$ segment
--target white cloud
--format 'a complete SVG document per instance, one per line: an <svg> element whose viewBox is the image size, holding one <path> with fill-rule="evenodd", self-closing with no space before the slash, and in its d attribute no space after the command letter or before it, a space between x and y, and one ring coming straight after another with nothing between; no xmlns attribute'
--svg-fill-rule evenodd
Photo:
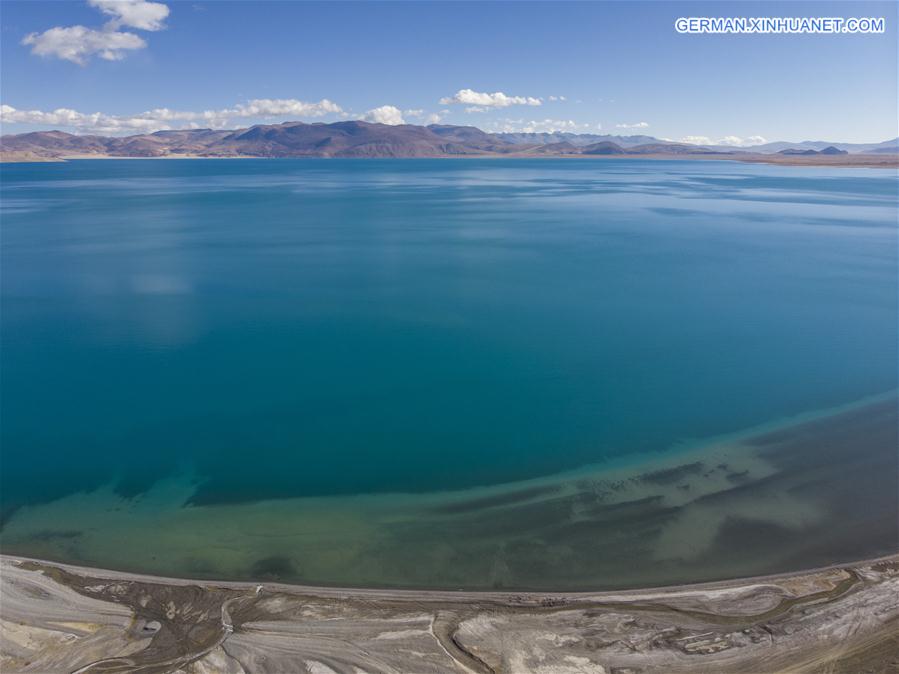
<svg viewBox="0 0 899 674"><path fill-rule="evenodd" d="M163 22L170 12L168 6L162 3L143 0L88 0L88 4L113 17L100 30L79 25L54 27L42 32L34 32L27 35L21 41L22 45L30 46L33 54L43 57L53 57L84 65L95 55L104 60L113 61L124 59L128 52L145 48L147 44L144 39L133 33L118 30L124 26L147 31L157 31L165 28Z"/></svg>
<svg viewBox="0 0 899 674"><path fill-rule="evenodd" d="M453 104L464 104L486 108L502 108L517 105L537 106L542 105L542 99L534 97L510 96L502 92L488 93L474 91L470 89L462 89L452 96L441 98L439 102L444 105Z"/></svg>
<svg viewBox="0 0 899 674"><path fill-rule="evenodd" d="M616 125L616 128L623 129L644 129L650 127L649 123L644 121L631 124L624 123Z"/></svg>
<svg viewBox="0 0 899 674"><path fill-rule="evenodd" d="M552 102L556 102L558 101L563 102L567 100L568 99L564 96L558 96L550 95L547 100L551 101Z"/></svg>
<svg viewBox="0 0 899 674"><path fill-rule="evenodd" d="M719 144L733 146L737 146L741 145L743 141L740 137L734 136L726 136L719 140Z"/></svg>
<svg viewBox="0 0 899 674"><path fill-rule="evenodd" d="M389 125L400 125L405 124L402 111L396 107L391 105L385 105L368 111L364 117L365 121Z"/></svg>
<svg viewBox="0 0 899 674"><path fill-rule="evenodd" d="M319 117L343 112L340 106L327 99L312 103L293 99L255 99L231 108L201 111L176 111L165 108L159 108L132 115L112 115L100 112L84 113L66 108L59 108L52 111L20 110L8 105L0 105L0 123L7 124L23 123L38 126L62 127L89 133L117 134L130 133L145 133L176 128L227 128L232 120L253 118L258 119L268 119L276 117Z"/></svg>
<svg viewBox="0 0 899 674"><path fill-rule="evenodd" d="M495 131L506 133L529 133L578 132L586 132L591 129L591 125L587 123L579 123L572 120L547 119L540 120L506 119L492 125ZM601 125L596 125L596 128L601 128Z"/></svg>
<svg viewBox="0 0 899 674"><path fill-rule="evenodd" d="M229 117L278 117L282 116L319 117L331 113L342 113L341 107L327 98L315 103L306 102L295 99L254 99L245 104L239 104L233 108L217 111L215 115Z"/></svg>
<svg viewBox="0 0 899 674"><path fill-rule="evenodd" d="M731 135L730 136L726 136L718 141L717 144L722 145L738 147L742 147L763 144L767 142L764 137L756 135L743 138Z"/></svg>
<svg viewBox="0 0 899 674"><path fill-rule="evenodd" d="M69 108L59 108L52 111L28 110L19 110L3 104L0 108L0 123L7 124L23 123L38 126L62 127L90 133L106 133L111 134L151 132L173 128L173 122L192 122L186 125L179 125L185 128L198 128L202 126L218 127L222 125L214 116L216 112L199 113L171 111L163 108L144 112L133 116L116 116L98 112L92 113L83 113ZM195 122L200 120L205 121L202 125Z"/></svg>
<svg viewBox="0 0 899 674"><path fill-rule="evenodd" d="M169 9L167 5L157 2L149 2L145 0L88 0L88 4L113 17L106 27L114 30L126 26L147 31L157 31L165 28L163 22L169 14Z"/></svg>
<svg viewBox="0 0 899 674"><path fill-rule="evenodd" d="M764 137L757 135L742 137L731 135L719 139L715 140L705 136L686 136L680 139L681 142L702 145L719 145L735 147L744 147L762 144L768 142Z"/></svg>
<svg viewBox="0 0 899 674"><path fill-rule="evenodd" d="M426 124L436 124L440 122L442 118L442 115L438 113L428 113L423 109L410 109L402 111L402 116L405 118L411 117L422 121ZM450 111L444 111L443 110L444 114Z"/></svg>
<svg viewBox="0 0 899 674"><path fill-rule="evenodd" d="M55 27L41 33L32 33L23 37L22 44L30 46L33 54L44 57L54 57L85 65L91 56L96 55L103 59L113 61L123 59L127 51L145 48L147 43L136 34L116 31L96 30L77 25L68 27Z"/></svg>

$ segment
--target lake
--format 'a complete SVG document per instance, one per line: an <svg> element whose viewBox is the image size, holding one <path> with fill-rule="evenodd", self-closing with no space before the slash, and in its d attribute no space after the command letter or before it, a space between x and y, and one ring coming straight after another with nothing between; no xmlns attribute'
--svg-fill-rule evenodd
<svg viewBox="0 0 899 674"><path fill-rule="evenodd" d="M891 170L786 167L723 161L611 159L247 160L93 160L2 166L2 452L0 476L4 552L170 575L366 585L587 588L698 580L795 568L896 551L896 500L897 276L897 175Z"/></svg>

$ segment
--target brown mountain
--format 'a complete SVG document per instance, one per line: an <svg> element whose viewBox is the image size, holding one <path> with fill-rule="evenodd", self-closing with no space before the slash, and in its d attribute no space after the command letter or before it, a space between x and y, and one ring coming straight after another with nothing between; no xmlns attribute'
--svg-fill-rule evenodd
<svg viewBox="0 0 899 674"><path fill-rule="evenodd" d="M545 155L564 155L579 154L582 149L566 141L538 145L531 145L517 144L514 149L514 152L522 154Z"/></svg>
<svg viewBox="0 0 899 674"><path fill-rule="evenodd" d="M56 131L4 136L0 139L0 151L7 155L26 154L41 158L54 158L83 155L134 157L155 157L184 155L218 157L424 157L491 154L508 152L514 146L473 127L399 125L393 126L356 121L348 121L328 124L293 122L271 125L260 125L232 131L195 130L167 131L124 137L79 136Z"/></svg>
<svg viewBox="0 0 899 674"><path fill-rule="evenodd" d="M31 152L38 156L54 157L69 154L106 154L108 143L111 139L98 136L80 136L58 131L48 131L6 136L0 137L0 149L4 152Z"/></svg>
<svg viewBox="0 0 899 674"><path fill-rule="evenodd" d="M555 155L586 154L623 154L640 148L623 149L613 142L605 141L579 147L567 141L533 145L515 144L471 126L434 125L428 126L375 124L359 121L315 123L290 122L281 124L261 125L231 131L197 130L166 131L123 137L79 136L57 131L4 136L0 140L0 150L8 159L17 157L47 159L76 156L162 157L169 156L245 157L423 157L526 154Z"/></svg>
<svg viewBox="0 0 899 674"><path fill-rule="evenodd" d="M333 123L313 123L291 122L256 126L234 130L175 130L121 137L71 134L59 131L34 132L0 137L0 156L3 160L22 161L49 160L68 157L158 157L175 156L225 157L430 157L499 155L504 156L641 155L681 156L686 155L715 155L721 158L745 158L747 150L708 147L657 140L649 137L624 137L621 143L599 136L576 137L572 134L491 134L471 126L433 125L427 126L374 124L361 121L344 121ZM837 147L827 147L811 153L827 155L845 152ZM634 140L645 138L654 142L630 144ZM779 154L806 153L792 148ZM536 142L526 143L532 136Z"/></svg>
<svg viewBox="0 0 899 674"><path fill-rule="evenodd" d="M638 148L633 148L627 151L617 144L610 141L602 141L597 143L586 146L581 149L581 154L592 155L610 155L625 154Z"/></svg>
<svg viewBox="0 0 899 674"><path fill-rule="evenodd" d="M471 143L466 140L465 127L455 127L463 130L457 134L436 132L428 127L409 125L394 126L356 121L347 121L328 124L308 124L296 122L274 125L260 125L233 133L209 148L217 154L274 157L320 156L325 157L421 157L453 155L482 154L489 151L477 142Z"/></svg>
<svg viewBox="0 0 899 674"><path fill-rule="evenodd" d="M489 134L473 126L429 125L427 129L448 141L490 153L496 152L505 153L515 150L510 143L493 134Z"/></svg>
<svg viewBox="0 0 899 674"><path fill-rule="evenodd" d="M674 154L681 155L685 154L690 155L712 155L735 154L735 151L714 150L701 146L689 144L671 143L655 142L657 143L646 144L633 147L628 149L628 153L635 154Z"/></svg>

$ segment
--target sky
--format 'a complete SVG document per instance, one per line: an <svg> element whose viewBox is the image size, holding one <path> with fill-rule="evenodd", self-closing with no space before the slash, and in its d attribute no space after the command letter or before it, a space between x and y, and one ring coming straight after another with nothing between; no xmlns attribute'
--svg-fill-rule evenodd
<svg viewBox="0 0 899 674"><path fill-rule="evenodd" d="M897 137L897 2L686 2L655 0L620 2L377 2L70 0L0 0L0 117L3 134L55 128L71 132L122 135L178 128L232 128L291 120L322 123L354 118L383 123L474 125L487 131L566 131L623 135L640 134L688 142L748 145L777 140L805 141L877 142ZM885 17L884 34L683 35L674 30L677 17Z"/></svg>

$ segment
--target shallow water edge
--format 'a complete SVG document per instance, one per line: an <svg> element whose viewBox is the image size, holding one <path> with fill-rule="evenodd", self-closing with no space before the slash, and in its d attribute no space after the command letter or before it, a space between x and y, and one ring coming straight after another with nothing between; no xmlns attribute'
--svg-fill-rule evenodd
<svg viewBox="0 0 899 674"><path fill-rule="evenodd" d="M220 505L190 505L197 484L189 473L172 477L130 500L115 493L114 485L17 510L0 533L3 553L177 577L272 581L346 586L493 589L593 590L686 583L782 572L894 553L898 550L897 399L894 392L849 405L775 423L663 453L495 487L422 494L379 494L350 497L295 498Z"/></svg>

